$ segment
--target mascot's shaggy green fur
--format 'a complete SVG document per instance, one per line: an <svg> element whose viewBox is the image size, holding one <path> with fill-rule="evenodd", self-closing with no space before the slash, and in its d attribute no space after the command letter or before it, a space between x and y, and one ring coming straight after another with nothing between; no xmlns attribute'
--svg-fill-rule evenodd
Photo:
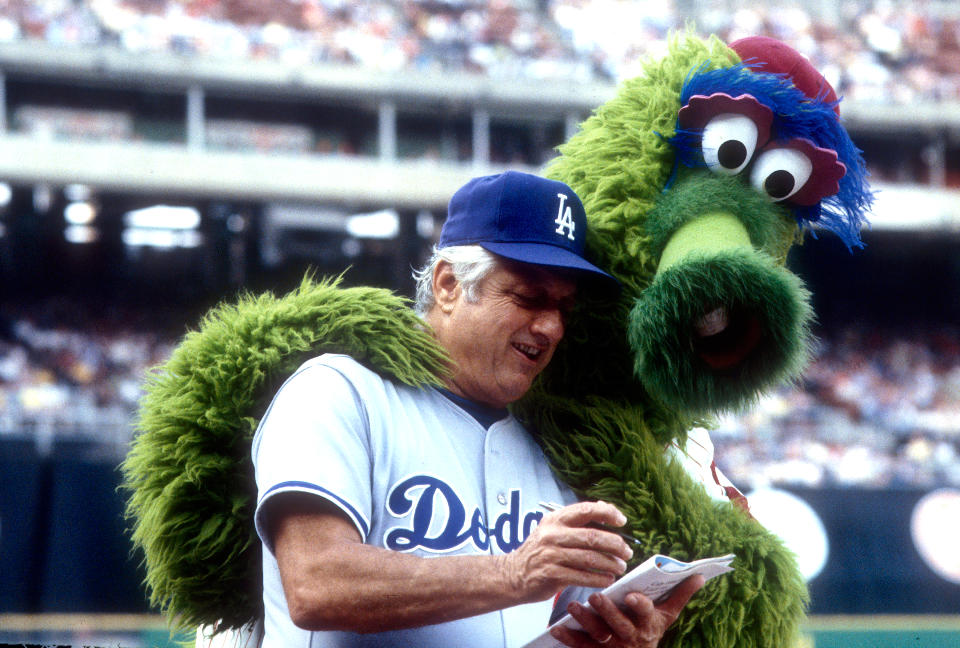
<svg viewBox="0 0 960 648"><path fill-rule="evenodd" d="M685 560L735 552L734 573L714 580L695 596L662 642L664 646L785 648L795 642L806 603L806 588L794 560L778 540L740 508L711 499L664 450L714 413L748 405L760 392L796 375L805 360L809 311L805 289L782 265L801 224L819 215L770 200L736 174L715 173L692 151L697 138L677 126L686 88L693 80L731 95L757 75L723 42L686 36L673 44L669 56L647 65L644 75L625 83L616 97L595 111L547 170L547 175L567 182L582 197L589 219L588 254L621 281L624 291L611 302L589 295L582 298L551 364L514 411L538 436L557 474L584 496L612 501L629 517L629 528L648 553L663 552ZM276 386L305 359L329 350L351 354L377 371L410 385L439 383L445 359L403 299L377 289L345 289L308 279L290 295L249 297L214 310L150 379L140 413L139 433L124 466L135 544L144 550L151 598L183 628L222 620L222 627L238 627L260 615L260 549L252 524L254 491L248 441ZM859 210L869 202L858 151L821 130L799 132L819 147L839 151L849 174L839 189L850 217L833 219L859 230ZM777 88L791 85L781 74L772 80L775 130L795 137L785 104L803 113L831 105ZM730 75L714 81L714 70Z"/></svg>

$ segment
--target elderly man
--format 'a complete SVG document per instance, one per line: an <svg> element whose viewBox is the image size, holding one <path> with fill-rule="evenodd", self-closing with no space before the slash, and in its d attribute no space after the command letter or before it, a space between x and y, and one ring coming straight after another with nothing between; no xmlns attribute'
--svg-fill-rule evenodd
<svg viewBox="0 0 960 648"><path fill-rule="evenodd" d="M555 479L538 445L506 409L523 395L550 360L560 340L579 285L616 283L583 257L586 220L581 201L567 185L514 171L472 180L454 195L434 258L418 276L417 307L451 361L445 389L413 389L393 383L343 355L324 355L303 365L278 391L253 440L253 456L259 493L255 520L264 549L265 646L443 646L521 646L545 630L554 596L567 585L602 588L623 574L633 551L620 536L603 527L621 527L627 520L614 506L601 502L578 502L571 491ZM560 631L554 636L569 646L654 646L703 580L695 576L659 606L640 594L631 594L623 610L598 593L590 598L591 609L574 602L568 607L585 631ZM561 510L545 515L540 502L565 503Z"/></svg>

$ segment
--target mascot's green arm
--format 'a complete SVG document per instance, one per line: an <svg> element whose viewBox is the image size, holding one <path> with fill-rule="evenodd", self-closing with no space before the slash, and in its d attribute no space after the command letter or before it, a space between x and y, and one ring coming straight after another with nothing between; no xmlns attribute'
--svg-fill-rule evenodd
<svg viewBox="0 0 960 648"><path fill-rule="evenodd" d="M122 466L124 488L129 494L127 508L135 548L143 551L151 603L169 614L176 626L187 628L222 620L225 627L238 627L261 615L260 546L254 532L252 517L256 495L249 445L258 420L276 389L303 361L327 351L349 354L378 372L410 385L440 385L447 359L404 299L379 288L339 288L339 280L318 283L307 277L297 290L279 298L269 294L242 297L236 304L223 304L206 315L198 331L189 332L168 361L149 376L137 418L138 433Z"/></svg>

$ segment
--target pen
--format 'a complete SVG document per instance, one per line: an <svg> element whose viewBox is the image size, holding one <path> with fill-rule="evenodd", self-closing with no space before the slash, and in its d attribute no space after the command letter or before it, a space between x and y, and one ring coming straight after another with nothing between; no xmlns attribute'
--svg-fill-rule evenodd
<svg viewBox="0 0 960 648"><path fill-rule="evenodd" d="M586 526L588 526L616 534L629 543L639 546L642 545L640 541L627 533L608 526L597 523L591 523ZM550 502L540 501L539 505L546 510L552 512L564 507L562 505Z"/></svg>

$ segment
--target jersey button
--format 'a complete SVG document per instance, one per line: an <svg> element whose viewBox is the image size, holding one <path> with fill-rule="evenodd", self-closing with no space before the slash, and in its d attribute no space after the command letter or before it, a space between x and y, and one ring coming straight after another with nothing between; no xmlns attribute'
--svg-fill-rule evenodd
<svg viewBox="0 0 960 648"><path fill-rule="evenodd" d="M501 505L505 505L507 503L507 499L505 494L501 492L497 495L497 499L498 501Z"/></svg>

